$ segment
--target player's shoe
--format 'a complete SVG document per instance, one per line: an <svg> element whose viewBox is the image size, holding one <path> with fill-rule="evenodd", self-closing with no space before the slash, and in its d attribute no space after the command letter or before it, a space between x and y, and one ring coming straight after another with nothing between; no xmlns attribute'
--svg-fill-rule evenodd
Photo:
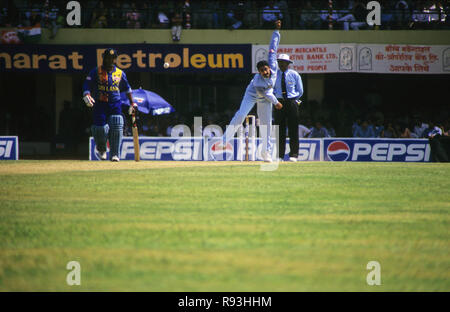
<svg viewBox="0 0 450 312"><path fill-rule="evenodd" d="M111 161L115 162L119 162L120 161L119 157L115 155L116 156L112 156Z"/></svg>
<svg viewBox="0 0 450 312"><path fill-rule="evenodd" d="M267 152L263 152L262 155L262 159L263 157L264 162L268 162L271 163L272 161L271 155Z"/></svg>
<svg viewBox="0 0 450 312"><path fill-rule="evenodd" d="M102 152L98 151L96 147L95 149L95 154L98 155L96 156L102 160L106 160L107 159L107 155L106 151Z"/></svg>
<svg viewBox="0 0 450 312"><path fill-rule="evenodd" d="M295 157L290 157L289 160L289 162L297 162L297 158Z"/></svg>

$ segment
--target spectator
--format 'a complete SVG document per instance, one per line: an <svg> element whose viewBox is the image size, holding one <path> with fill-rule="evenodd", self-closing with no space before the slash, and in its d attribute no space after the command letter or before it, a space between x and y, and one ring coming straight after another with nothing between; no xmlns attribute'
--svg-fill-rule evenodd
<svg viewBox="0 0 450 312"><path fill-rule="evenodd" d="M362 120L358 119L353 123L352 128L352 136L355 137L356 137L356 133L359 132L361 125L361 121Z"/></svg>
<svg viewBox="0 0 450 312"><path fill-rule="evenodd" d="M406 24L407 25L411 18L411 16L408 4L405 0L399 0L395 5L395 12L393 18L395 29L404 29Z"/></svg>
<svg viewBox="0 0 450 312"><path fill-rule="evenodd" d="M413 138L412 134L409 128L404 126L404 127L400 128L403 130L400 133L399 137L402 138Z"/></svg>
<svg viewBox="0 0 450 312"><path fill-rule="evenodd" d="M162 2L159 6L157 12L158 12L157 15L156 26L160 28L168 28L169 26L170 21L168 17L168 11L167 4L164 2Z"/></svg>
<svg viewBox="0 0 450 312"><path fill-rule="evenodd" d="M243 1L239 1L233 8L232 10L227 13L227 24L229 29L232 30L238 29L243 27L243 23L245 16L245 8L244 3Z"/></svg>
<svg viewBox="0 0 450 312"><path fill-rule="evenodd" d="M108 28L107 13L106 9L101 9L103 10L97 9L99 10L94 11L92 18L91 24L91 28Z"/></svg>
<svg viewBox="0 0 450 312"><path fill-rule="evenodd" d="M191 9L189 0L186 0L183 5L182 8L182 14L184 21L184 28L187 29L191 29Z"/></svg>
<svg viewBox="0 0 450 312"><path fill-rule="evenodd" d="M433 122L429 121L427 125L428 125L427 128L425 128L422 134L422 138L429 138L431 132L435 130L435 126Z"/></svg>
<svg viewBox="0 0 450 312"><path fill-rule="evenodd" d="M111 8L109 10L109 21L110 27L115 28L123 28L124 26L124 20L125 22L123 11L121 7L121 3L120 0L115 0Z"/></svg>
<svg viewBox="0 0 450 312"><path fill-rule="evenodd" d="M256 1L247 1L246 12L244 16L244 22L245 28L251 29L260 28L260 21L258 17L258 10L257 6Z"/></svg>
<svg viewBox="0 0 450 312"><path fill-rule="evenodd" d="M392 125L393 124L389 122L384 128L385 129L381 132L381 136L379 137L386 138L396 138L398 137L397 134Z"/></svg>
<svg viewBox="0 0 450 312"><path fill-rule="evenodd" d="M320 15L322 28L327 29L329 28L330 20L330 14L328 6L324 1L321 7ZM333 9L331 13L331 23L333 24L333 28L339 18L339 15L336 9L336 7L333 7Z"/></svg>
<svg viewBox="0 0 450 312"><path fill-rule="evenodd" d="M382 131L383 133L384 127L382 121L379 119L377 119L376 123L375 121L374 131L375 137L381 137Z"/></svg>
<svg viewBox="0 0 450 312"><path fill-rule="evenodd" d="M322 19L321 21L320 15L315 12L315 9L312 4L311 1L306 1L306 4L303 9L300 10L300 14L299 25L300 29L320 29L322 24Z"/></svg>
<svg viewBox="0 0 450 312"><path fill-rule="evenodd" d="M307 138L310 134L312 130L306 126L301 124L299 124L298 129L299 134L299 138Z"/></svg>
<svg viewBox="0 0 450 312"><path fill-rule="evenodd" d="M434 124L435 123L430 123L430 126L427 132L427 137L429 140L431 151L431 161L436 162L448 162L449 158L445 149L443 142L447 142L447 138L443 137L444 130L439 126Z"/></svg>
<svg viewBox="0 0 450 312"><path fill-rule="evenodd" d="M180 39L182 28L183 19L182 16L182 12L178 11L176 11L172 17L171 19L172 25L171 31L172 37L173 42L180 41Z"/></svg>
<svg viewBox="0 0 450 312"><path fill-rule="evenodd" d="M269 0L271 1L268 1L268 5L263 9L262 14L262 27L265 29L272 29L275 22L275 21L279 20L283 20L283 16L279 8L275 5L273 0Z"/></svg>
<svg viewBox="0 0 450 312"><path fill-rule="evenodd" d="M24 26L31 27L41 23L42 17L42 13L40 7L37 5L32 5L30 2L28 8L25 12L24 15Z"/></svg>
<svg viewBox="0 0 450 312"><path fill-rule="evenodd" d="M292 28L291 24L291 20L289 12L290 11L287 3L286 0L277 0L275 4L280 10L281 14L283 17L283 24L285 29L289 29Z"/></svg>
<svg viewBox="0 0 450 312"><path fill-rule="evenodd" d="M334 128L332 124L329 122L326 123L326 128L328 132L330 137L336 137L336 133Z"/></svg>
<svg viewBox="0 0 450 312"><path fill-rule="evenodd" d="M330 136L327 130L322 124L320 121L316 121L315 126L311 129L311 133L309 134L309 138L317 138L330 137Z"/></svg>
<svg viewBox="0 0 450 312"><path fill-rule="evenodd" d="M374 130L367 120L364 120L361 125L361 127L358 127L356 130L354 134L354 137L365 138L374 138L375 136Z"/></svg>
<svg viewBox="0 0 450 312"><path fill-rule="evenodd" d="M421 119L416 118L414 124L413 132L416 137L421 138L425 137L424 131L428 128L428 124L423 123L419 120Z"/></svg>
<svg viewBox="0 0 450 312"><path fill-rule="evenodd" d="M383 25L384 29L391 29L394 22L394 13L393 11L395 7L393 1L391 0L382 0L381 3L381 24Z"/></svg>
<svg viewBox="0 0 450 312"><path fill-rule="evenodd" d="M0 9L0 27L4 27L7 23L8 11L8 4L6 0L4 0L1 2Z"/></svg>
<svg viewBox="0 0 450 312"><path fill-rule="evenodd" d="M431 1L428 6L429 16L428 21L435 24L439 24L441 22L445 22L446 17L444 8L441 4L440 1Z"/></svg>
<svg viewBox="0 0 450 312"><path fill-rule="evenodd" d="M444 29L450 29L450 1L446 1L446 3L443 10L445 14L445 20L444 25L445 25Z"/></svg>
<svg viewBox="0 0 450 312"><path fill-rule="evenodd" d="M141 15L138 11L137 12L136 5L133 1L131 4L131 7L125 16L126 18L126 22L127 28L137 29L141 28L140 20L141 16Z"/></svg>
<svg viewBox="0 0 450 312"><path fill-rule="evenodd" d="M213 24L213 17L212 10L207 0L202 0L199 7L195 10L193 14L194 28L197 28L201 29L205 28L209 29L212 28Z"/></svg>
<svg viewBox="0 0 450 312"><path fill-rule="evenodd" d="M348 31L350 27L353 30L358 30L363 27L367 26L367 22L366 19L367 15L367 11L365 7L362 3L358 2L356 2L353 6L351 13L337 19L338 22L343 22L343 29Z"/></svg>
<svg viewBox="0 0 450 312"><path fill-rule="evenodd" d="M410 24L410 28L419 29L427 29L431 28L435 23L439 23L441 11L443 14L443 9L440 5L438 8L435 4L430 1L418 1L412 15L412 23ZM433 12L437 10L438 14ZM444 14L443 16L445 21Z"/></svg>
<svg viewBox="0 0 450 312"><path fill-rule="evenodd" d="M58 30L62 25L60 25L61 21L58 21L59 12L58 8L54 2L52 4L50 8L49 0L48 2L47 0L44 6L44 23L45 27L49 28L51 32L50 39L54 39L56 35Z"/></svg>

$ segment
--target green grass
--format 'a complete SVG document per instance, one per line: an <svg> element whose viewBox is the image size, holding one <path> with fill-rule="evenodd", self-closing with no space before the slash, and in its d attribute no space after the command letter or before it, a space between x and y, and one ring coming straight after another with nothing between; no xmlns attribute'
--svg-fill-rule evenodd
<svg viewBox="0 0 450 312"><path fill-rule="evenodd" d="M450 291L449 219L450 197L450 166L445 164L367 163L323 163L282 164L275 172L261 172L258 165L238 165L173 168L154 168L135 170L72 171L32 174L0 173L0 291L360 291ZM81 286L67 286L66 281L66 265L71 259L81 263ZM367 262L375 260L381 264L381 286L367 286ZM19 161L23 164L41 166L45 161ZM0 162L0 170L12 165L8 162Z"/></svg>

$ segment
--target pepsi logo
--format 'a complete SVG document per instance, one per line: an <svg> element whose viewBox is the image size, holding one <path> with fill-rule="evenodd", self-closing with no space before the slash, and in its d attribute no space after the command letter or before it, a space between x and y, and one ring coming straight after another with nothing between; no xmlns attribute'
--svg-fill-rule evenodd
<svg viewBox="0 0 450 312"><path fill-rule="evenodd" d="M233 156L234 152L233 151L233 146L232 144L228 142L224 145L222 141L217 141L219 142L214 143L211 148L210 150L210 154L214 160L224 160L224 153L225 155L225 159L228 159Z"/></svg>
<svg viewBox="0 0 450 312"><path fill-rule="evenodd" d="M341 141L334 141L328 146L327 150L327 154L328 158L332 161L346 161L350 155L350 149L348 145L345 142Z"/></svg>
<svg viewBox="0 0 450 312"><path fill-rule="evenodd" d="M144 99L139 97L134 97L135 102L136 102L140 104L144 102Z"/></svg>

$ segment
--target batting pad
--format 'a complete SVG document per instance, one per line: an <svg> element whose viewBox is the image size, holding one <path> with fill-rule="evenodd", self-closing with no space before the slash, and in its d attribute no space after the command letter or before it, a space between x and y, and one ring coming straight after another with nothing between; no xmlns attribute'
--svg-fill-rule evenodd
<svg viewBox="0 0 450 312"><path fill-rule="evenodd" d="M91 127L91 131L95 141L96 146L98 151L102 153L107 151L107 138L109 130L109 125L99 126L92 125Z"/></svg>
<svg viewBox="0 0 450 312"><path fill-rule="evenodd" d="M108 120L108 123L110 127L109 135L110 149L110 157L117 156L119 156L119 149L120 143L122 139L123 133L123 129L124 123L122 115L111 115Z"/></svg>

